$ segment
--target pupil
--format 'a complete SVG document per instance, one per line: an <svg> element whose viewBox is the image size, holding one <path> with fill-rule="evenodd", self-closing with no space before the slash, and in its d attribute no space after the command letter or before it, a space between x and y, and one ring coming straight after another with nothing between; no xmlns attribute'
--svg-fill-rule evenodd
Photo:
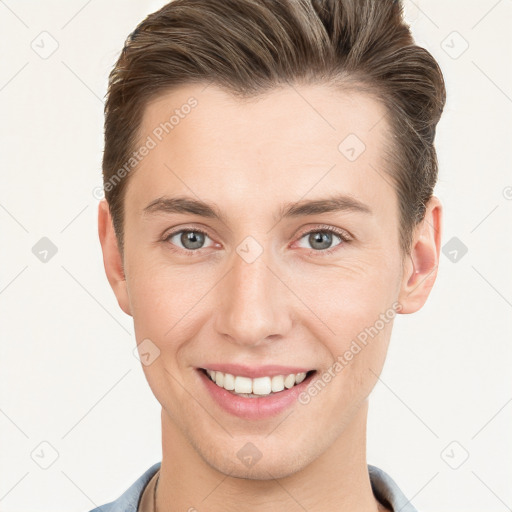
<svg viewBox="0 0 512 512"><path fill-rule="evenodd" d="M182 235L181 240L184 247L188 249L195 249L200 248L204 241L203 239L204 237L202 233L196 232L190 231L192 232L187 232Z"/></svg>
<svg viewBox="0 0 512 512"><path fill-rule="evenodd" d="M315 247L315 244L320 243L320 247L316 246L317 249L324 249L329 248L329 247L331 243L332 235L329 233L325 233L319 232L312 234L310 237L310 242L313 247ZM321 243L324 236L325 236L325 243L323 244Z"/></svg>

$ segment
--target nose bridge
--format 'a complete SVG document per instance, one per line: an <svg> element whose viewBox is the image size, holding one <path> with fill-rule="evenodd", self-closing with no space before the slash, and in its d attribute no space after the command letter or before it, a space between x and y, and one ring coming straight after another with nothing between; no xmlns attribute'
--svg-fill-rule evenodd
<svg viewBox="0 0 512 512"><path fill-rule="evenodd" d="M285 289L271 270L272 266L271 258L266 250L254 239L247 237L236 249L230 271L224 280L220 292L223 296L220 310L217 311L217 329L220 334L227 335L234 342L239 344L254 345L267 341L270 336L281 335L285 334L291 323L289 312L286 307L286 298L282 295Z"/></svg>

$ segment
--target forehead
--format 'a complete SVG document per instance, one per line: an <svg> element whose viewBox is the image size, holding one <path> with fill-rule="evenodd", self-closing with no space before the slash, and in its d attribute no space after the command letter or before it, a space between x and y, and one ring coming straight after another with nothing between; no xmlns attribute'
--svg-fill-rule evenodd
<svg viewBox="0 0 512 512"><path fill-rule="evenodd" d="M239 197L261 203L271 200L269 193L276 200L296 200L308 193L337 190L365 196L371 202L375 195L393 193L385 177L383 154L387 124L384 105L368 95L326 86L286 86L249 99L239 99L215 85L195 84L178 88L159 96L146 106L139 133L139 145L150 142L151 148L139 163L128 187L126 199L135 201L140 206L165 193L189 193L215 201L219 198L210 195L222 193L226 203Z"/></svg>
<svg viewBox="0 0 512 512"><path fill-rule="evenodd" d="M326 85L313 85L305 86L293 85L276 88L258 96L246 98L238 98L215 85L195 84L178 88L158 96L146 105L140 131L143 136L153 133L157 139L164 138L171 133L176 141L184 131L183 126L192 129L197 137L206 136L213 142L227 135L226 143L244 141L243 149L249 150L251 146L276 143L295 142L303 148L302 142L309 142L304 149L311 151L314 143L321 139L332 145L343 139L344 135L354 134L362 140L377 137L385 123L385 107L370 95L357 92L353 89L335 89ZM382 126L371 135L378 124ZM275 133L279 133L279 140L275 140ZM251 140L243 139L250 134Z"/></svg>

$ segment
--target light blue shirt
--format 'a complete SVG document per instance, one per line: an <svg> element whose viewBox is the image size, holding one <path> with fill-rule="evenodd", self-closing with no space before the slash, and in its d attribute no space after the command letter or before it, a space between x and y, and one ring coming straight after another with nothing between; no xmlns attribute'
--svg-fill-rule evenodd
<svg viewBox="0 0 512 512"><path fill-rule="evenodd" d="M372 489L376 499L395 512L418 512L405 496L391 477L382 470L372 465L368 465L369 475ZM89 511L91 512L137 512L139 502L146 485L161 466L161 461L152 466L142 475L117 499L102 506Z"/></svg>

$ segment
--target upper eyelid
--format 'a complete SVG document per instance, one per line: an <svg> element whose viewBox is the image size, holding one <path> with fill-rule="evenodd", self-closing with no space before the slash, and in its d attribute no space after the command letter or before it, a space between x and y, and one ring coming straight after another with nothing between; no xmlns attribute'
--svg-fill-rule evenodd
<svg viewBox="0 0 512 512"><path fill-rule="evenodd" d="M301 236L314 232L321 232L325 231L333 233L351 240L354 238L346 229L336 227L328 225L321 225L311 228L307 228L303 231L299 232Z"/></svg>
<svg viewBox="0 0 512 512"><path fill-rule="evenodd" d="M347 230L328 225L319 225L317 226L308 228L304 228L304 230L300 230L297 234L303 235L308 234L312 232L316 232L327 231L336 233L337 232L348 235L346 237L354 238ZM179 233L188 231L191 232L197 231L205 234L209 237L208 229L200 227L189 226L185 226L176 230L171 229L162 236L165 238L167 238L172 235L173 236Z"/></svg>

